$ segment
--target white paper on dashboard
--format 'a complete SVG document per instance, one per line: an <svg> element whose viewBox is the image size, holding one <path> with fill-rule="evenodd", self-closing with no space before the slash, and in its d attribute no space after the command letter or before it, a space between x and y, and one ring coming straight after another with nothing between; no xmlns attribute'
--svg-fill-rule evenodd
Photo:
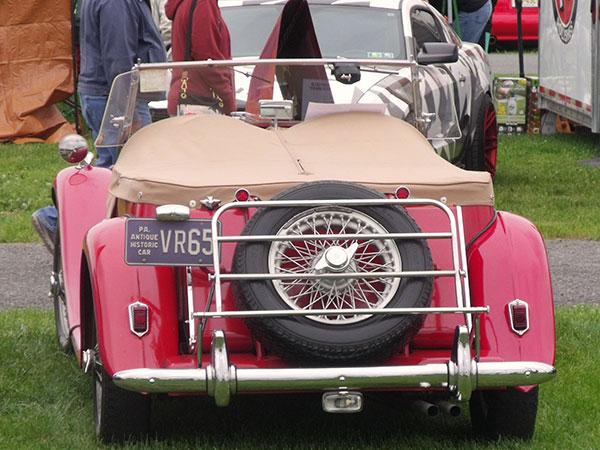
<svg viewBox="0 0 600 450"><path fill-rule="evenodd" d="M362 104L355 103L343 104L323 103L309 102L305 118L305 121L317 118L322 116L340 113L351 112L367 112L381 114L386 114L387 108L385 104L381 103L375 104L368 103Z"/></svg>

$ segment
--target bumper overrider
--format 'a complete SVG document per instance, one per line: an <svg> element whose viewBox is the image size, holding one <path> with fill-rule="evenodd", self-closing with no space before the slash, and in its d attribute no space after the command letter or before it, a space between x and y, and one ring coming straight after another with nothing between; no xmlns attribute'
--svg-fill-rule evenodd
<svg viewBox="0 0 600 450"><path fill-rule="evenodd" d="M468 328L462 325L457 327L452 358L446 363L393 366L315 368L238 368L229 362L225 333L221 330L214 331L211 352L211 362L206 368L184 369L154 369L144 368L124 370L114 374L112 381L121 388L138 392L157 393L205 393L215 398L217 406L227 406L232 395L238 393L281 391L332 391L344 392L350 390L375 389L443 389L451 391L458 401L468 401L474 389L515 386L535 385L551 380L556 374L555 367L545 363L530 361L478 362L472 356Z"/></svg>

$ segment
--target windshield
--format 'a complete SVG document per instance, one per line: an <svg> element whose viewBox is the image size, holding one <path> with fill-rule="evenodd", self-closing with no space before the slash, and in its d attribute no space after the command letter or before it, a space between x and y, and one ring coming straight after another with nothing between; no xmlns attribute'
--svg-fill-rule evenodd
<svg viewBox="0 0 600 450"><path fill-rule="evenodd" d="M309 5L322 56L329 58L341 57L352 58L387 59L405 59L406 55L400 17L400 11L369 7L329 5ZM260 55L283 9L282 4L268 5L258 5L222 8L222 15L230 31L233 57L256 57Z"/></svg>
<svg viewBox="0 0 600 450"><path fill-rule="evenodd" d="M353 59L333 60L317 64L309 63L305 58L277 64L262 62L256 59L236 62L188 62L183 69L182 63L161 64L159 69L153 64L140 65L138 69L118 76L113 83L102 125L96 144L100 147L120 147L141 127L136 115L140 104L149 106L153 121L175 115L219 113L218 96L213 98L214 90L206 83L217 74L231 77L235 86L231 101L233 109L229 114L242 120L262 126L274 125L261 116L260 104L261 100L276 101L288 101L290 115L280 126L287 126L325 114L353 111L366 111L388 115L408 122L420 129L432 141L461 138L452 93L440 105L429 100L432 95L429 69L411 66L408 61L396 60ZM414 102L413 97L418 92L422 101Z"/></svg>

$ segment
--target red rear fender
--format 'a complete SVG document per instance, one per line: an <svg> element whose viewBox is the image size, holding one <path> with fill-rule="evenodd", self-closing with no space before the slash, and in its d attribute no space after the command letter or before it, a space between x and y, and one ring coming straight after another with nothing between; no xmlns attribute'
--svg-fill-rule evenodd
<svg viewBox="0 0 600 450"><path fill-rule="evenodd" d="M104 168L91 167L78 170L74 167L68 167L59 172L56 177L54 187L56 203L59 215L59 223L64 283L70 327L73 328L72 337L74 346L77 354L81 348L81 338L79 325L80 309L80 273L82 249L85 233L94 225L98 223L106 217L106 207L111 171Z"/></svg>
<svg viewBox="0 0 600 450"><path fill-rule="evenodd" d="M178 354L178 329L176 285L174 271L172 267L140 266L129 266L124 262L125 229L126 218L120 217L103 221L91 229L86 236L86 253L92 290L93 305L85 305L83 310L95 313L98 340L103 363L109 374L126 369L143 367L152 368L162 368L167 357ZM149 306L149 331L140 338L131 331L129 320L129 304L140 302Z"/></svg>
<svg viewBox="0 0 600 450"><path fill-rule="evenodd" d="M494 355L506 360L538 361L553 365L555 360L555 328L553 295L547 253L543 239L537 228L526 219L511 213L499 212L497 220L471 247L468 252L468 261L472 303L475 307L489 305L490 313L482 316L482 354ZM511 329L507 305L515 299L523 300L529 304L529 330L520 336Z"/></svg>

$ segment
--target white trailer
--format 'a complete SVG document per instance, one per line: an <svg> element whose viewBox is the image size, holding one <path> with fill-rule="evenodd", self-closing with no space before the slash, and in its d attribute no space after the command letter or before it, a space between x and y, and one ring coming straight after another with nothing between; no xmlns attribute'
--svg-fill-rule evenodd
<svg viewBox="0 0 600 450"><path fill-rule="evenodd" d="M541 108L555 113L576 123L590 128L593 133L600 133L600 46L600 0L542 0L540 4L539 45L539 72Z"/></svg>

